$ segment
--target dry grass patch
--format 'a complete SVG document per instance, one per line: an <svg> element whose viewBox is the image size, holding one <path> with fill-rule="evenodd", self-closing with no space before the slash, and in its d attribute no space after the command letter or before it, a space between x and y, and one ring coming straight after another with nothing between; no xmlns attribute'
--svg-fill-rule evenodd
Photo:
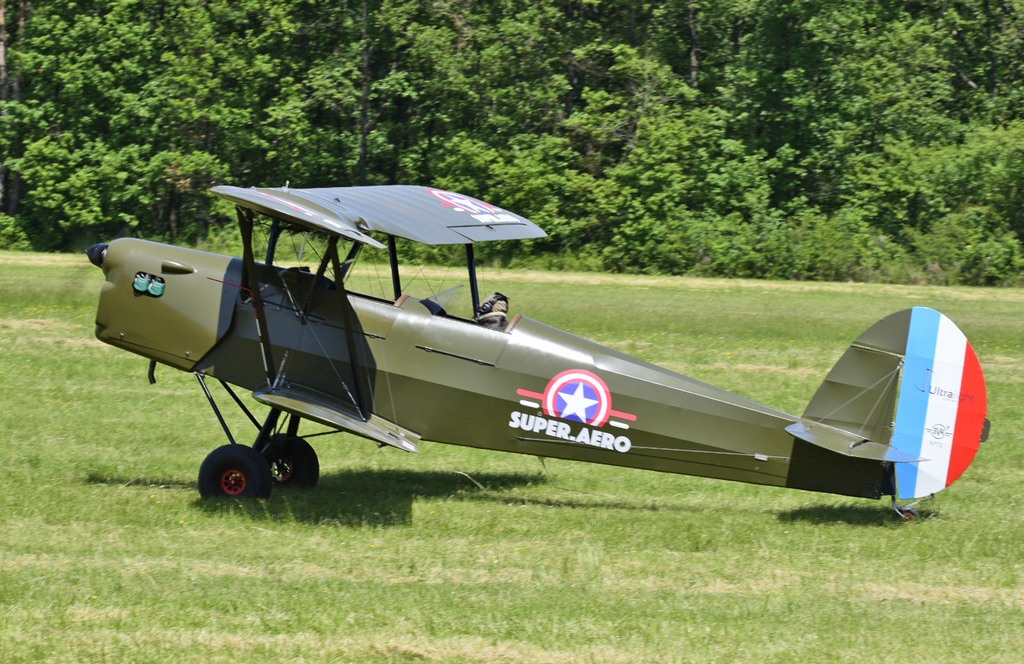
<svg viewBox="0 0 1024 664"><path fill-rule="evenodd" d="M927 584L908 582L889 583L874 582L861 584L855 588L861 597L882 600L899 600L928 603L950 604L963 602L973 604L996 604L1006 608L1024 608L1024 588L1003 588L968 586L961 586L954 584Z"/></svg>
<svg viewBox="0 0 1024 664"><path fill-rule="evenodd" d="M43 267L89 265L88 260L84 253L78 254L45 253L0 251L0 265L9 266Z"/></svg>

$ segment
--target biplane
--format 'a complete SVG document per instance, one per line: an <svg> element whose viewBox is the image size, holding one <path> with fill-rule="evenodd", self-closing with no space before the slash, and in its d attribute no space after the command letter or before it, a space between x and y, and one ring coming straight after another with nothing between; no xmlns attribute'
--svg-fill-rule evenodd
<svg viewBox="0 0 1024 664"><path fill-rule="evenodd" d="M462 194L427 187L396 185L313 189L213 187L214 194L234 204L244 249L239 258L125 237L89 248L89 259L105 273L95 324L98 339L150 359L150 380L157 363L195 374L229 442L211 452L198 469L201 496L268 497L275 485L313 486L319 479L319 458L299 430L304 420L414 453L423 441L877 499L888 495L900 515L917 515L911 503L946 488L967 469L988 432L986 386L977 356L962 332L940 312L920 306L889 315L858 337L833 367L801 416L793 415L640 360L521 315L508 318L501 294L480 301L474 244L542 238L545 232L522 216ZM444 296L414 297L403 285L398 242L464 246L471 312L448 312ZM387 252L386 296L359 293L349 281L352 266L368 251ZM322 247L306 268L275 264L275 251L284 233L320 236ZM208 387L210 377L218 381L257 429L253 444L238 443ZM231 386L245 390L270 410L258 419ZM258 261L254 236L258 229L267 253Z"/></svg>

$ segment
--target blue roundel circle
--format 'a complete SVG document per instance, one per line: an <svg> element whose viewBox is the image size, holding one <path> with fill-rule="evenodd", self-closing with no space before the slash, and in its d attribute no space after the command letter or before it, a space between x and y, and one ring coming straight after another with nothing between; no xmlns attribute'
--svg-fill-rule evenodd
<svg viewBox="0 0 1024 664"><path fill-rule="evenodd" d="M607 386L601 378L591 372L580 369L571 369L556 375L548 384L543 394L544 413L549 416L594 426L603 426L608 420L611 409L611 396Z"/></svg>

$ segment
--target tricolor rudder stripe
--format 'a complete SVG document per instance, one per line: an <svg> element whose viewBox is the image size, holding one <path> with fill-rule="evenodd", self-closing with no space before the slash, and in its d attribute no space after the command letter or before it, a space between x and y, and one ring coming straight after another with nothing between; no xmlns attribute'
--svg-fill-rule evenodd
<svg viewBox="0 0 1024 664"><path fill-rule="evenodd" d="M916 307L911 312L892 446L923 459L918 462L896 464L898 499L911 499L930 495L952 484L969 466L979 447L986 414L987 399L983 374L975 352L964 335L951 320L932 308Z"/></svg>

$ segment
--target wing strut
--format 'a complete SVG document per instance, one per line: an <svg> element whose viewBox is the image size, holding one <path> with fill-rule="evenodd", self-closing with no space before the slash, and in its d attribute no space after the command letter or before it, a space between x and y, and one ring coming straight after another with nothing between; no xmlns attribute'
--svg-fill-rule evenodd
<svg viewBox="0 0 1024 664"><path fill-rule="evenodd" d="M477 279L474 247L473 243L466 243L466 255L472 299L472 310L475 314L480 305L479 289Z"/></svg>
<svg viewBox="0 0 1024 664"><path fill-rule="evenodd" d="M265 262L266 265L272 265L274 261L277 243L281 233L281 223L279 219L272 218Z"/></svg>
<svg viewBox="0 0 1024 664"><path fill-rule="evenodd" d="M387 238L389 258L392 280L395 301L402 296L401 283L399 270L399 266L395 236L389 234Z"/></svg>
<svg viewBox="0 0 1024 664"><path fill-rule="evenodd" d="M330 254L326 253L322 259L317 270L316 276L303 304L301 314L301 318L304 325L307 321L312 306L314 297L317 290L317 285L321 283L326 271L327 266L330 261Z"/></svg>
<svg viewBox="0 0 1024 664"><path fill-rule="evenodd" d="M363 378L363 373L354 338L355 329L355 323L346 289L342 281L336 278L337 291L341 300L341 310L347 348L352 368L355 405L361 418L365 422L370 418L367 409L368 400L366 387ZM329 239L325 258L330 257L336 277L342 275L342 267L337 249L338 241L338 236L332 235Z"/></svg>
<svg viewBox="0 0 1024 664"><path fill-rule="evenodd" d="M252 237L253 223L253 212L240 206L235 206L243 241L243 258L248 284L248 292L252 298L257 326L257 332L262 352L264 366L269 386L273 386L276 379L276 372L264 308L253 251Z"/></svg>
<svg viewBox="0 0 1024 664"><path fill-rule="evenodd" d="M344 282L346 275L361 251L363 244L358 242L353 242L349 252L345 260L342 265L342 273L335 276L337 282Z"/></svg>

